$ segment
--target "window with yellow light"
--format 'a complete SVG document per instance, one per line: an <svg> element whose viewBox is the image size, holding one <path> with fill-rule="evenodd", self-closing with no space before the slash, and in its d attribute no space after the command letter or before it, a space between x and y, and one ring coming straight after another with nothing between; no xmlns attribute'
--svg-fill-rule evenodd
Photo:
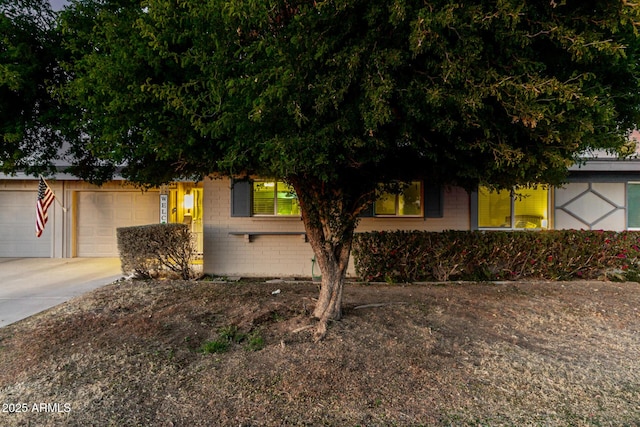
<svg viewBox="0 0 640 427"><path fill-rule="evenodd" d="M281 181L253 181L253 209L252 214L257 216L261 215L290 216L299 216L300 212L299 203L293 187Z"/></svg>
<svg viewBox="0 0 640 427"><path fill-rule="evenodd" d="M545 185L536 187L511 190L492 191L486 187L480 187L478 193L478 228L520 229L547 229L549 214L549 189Z"/></svg>

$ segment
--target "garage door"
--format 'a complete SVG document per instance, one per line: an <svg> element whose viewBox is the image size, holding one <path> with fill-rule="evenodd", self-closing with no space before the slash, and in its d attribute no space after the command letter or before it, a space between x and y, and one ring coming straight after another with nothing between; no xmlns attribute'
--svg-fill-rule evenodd
<svg viewBox="0 0 640 427"><path fill-rule="evenodd" d="M0 257L50 257L52 253L52 229L54 210L52 206L48 211L49 221L40 239L35 236L35 214L37 190L32 191L0 191Z"/></svg>
<svg viewBox="0 0 640 427"><path fill-rule="evenodd" d="M78 192L77 197L77 249L76 256L81 257L118 257L116 230L119 227L150 224L159 222L159 196L157 192L147 192L135 191L127 192L106 191L102 192Z"/></svg>

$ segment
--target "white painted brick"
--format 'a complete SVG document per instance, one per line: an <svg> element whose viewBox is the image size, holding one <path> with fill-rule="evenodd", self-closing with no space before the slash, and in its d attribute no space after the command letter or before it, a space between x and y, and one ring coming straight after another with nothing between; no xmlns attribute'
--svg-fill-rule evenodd
<svg viewBox="0 0 640 427"><path fill-rule="evenodd" d="M228 179L222 180L205 180L204 188L207 207L204 211L205 235L204 268L206 273L224 275L257 276L310 276L313 254L309 243L304 241L301 236L280 236L274 235L254 236L249 244L243 236L231 236L228 232L261 231L302 232L304 228L302 221L297 218L230 218L230 184ZM445 191L444 218L413 218L409 219L393 218L364 218L356 231L387 230L420 230L439 231L449 229L469 229L469 196L463 189L453 188ZM348 271L353 275L353 260ZM314 274L320 274L317 266Z"/></svg>

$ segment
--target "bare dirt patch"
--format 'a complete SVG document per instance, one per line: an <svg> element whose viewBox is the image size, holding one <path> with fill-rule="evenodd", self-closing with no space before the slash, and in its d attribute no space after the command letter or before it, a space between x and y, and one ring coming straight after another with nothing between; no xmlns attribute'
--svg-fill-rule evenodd
<svg viewBox="0 0 640 427"><path fill-rule="evenodd" d="M415 285L346 285L344 320L332 323L326 340L313 344L310 315L318 289L312 282L267 284L261 281L230 283L163 281L133 282L123 280L0 330L0 425L77 426L97 425L196 426L365 425L369 426L468 425L640 425L640 284L593 282ZM235 333L225 353L202 353L201 347L231 329Z"/></svg>

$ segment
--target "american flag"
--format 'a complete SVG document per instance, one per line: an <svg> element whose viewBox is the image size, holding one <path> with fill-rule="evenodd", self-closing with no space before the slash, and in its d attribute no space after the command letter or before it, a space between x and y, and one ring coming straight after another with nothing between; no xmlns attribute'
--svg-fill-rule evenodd
<svg viewBox="0 0 640 427"><path fill-rule="evenodd" d="M36 236L39 237L41 236L44 230L45 225L48 219L47 210L54 200L55 199L55 195L46 183L43 178L40 178L38 190L38 195L36 207Z"/></svg>

